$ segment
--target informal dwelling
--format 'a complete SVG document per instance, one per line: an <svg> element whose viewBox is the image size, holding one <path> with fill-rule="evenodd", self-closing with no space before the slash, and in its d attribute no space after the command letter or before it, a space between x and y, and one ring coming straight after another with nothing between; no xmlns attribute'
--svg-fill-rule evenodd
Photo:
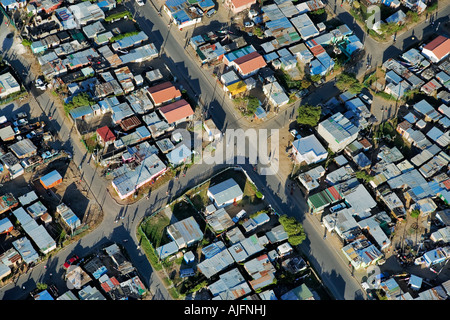
<svg viewBox="0 0 450 320"><path fill-rule="evenodd" d="M236 14L245 10L250 9L251 6L256 3L256 0L226 0L225 3L226 6L235 14Z"/></svg>
<svg viewBox="0 0 450 320"><path fill-rule="evenodd" d="M217 184L209 188L207 194L208 196L214 203L217 208L221 208L229 205L235 203L243 198L243 192L239 186L234 179L231 178L227 180Z"/></svg>
<svg viewBox="0 0 450 320"><path fill-rule="evenodd" d="M40 182L45 189L49 189L54 187L62 182L63 179L59 172L55 170L54 170L40 178Z"/></svg>
<svg viewBox="0 0 450 320"><path fill-rule="evenodd" d="M328 155L327 150L323 147L319 141L313 134L309 136L300 138L294 141L292 145L292 150L296 160L300 163L305 162L309 165L310 164L316 163L326 159Z"/></svg>
<svg viewBox="0 0 450 320"><path fill-rule="evenodd" d="M203 234L198 224L192 216L190 217L175 223L171 225L167 228L167 232L171 239L176 242L179 249L191 246L199 241L203 238Z"/></svg>
<svg viewBox="0 0 450 320"><path fill-rule="evenodd" d="M155 106L158 106L171 101L173 100L177 100L181 98L181 93L171 82L167 81L167 82L162 83L148 88L148 92Z"/></svg>
<svg viewBox="0 0 450 320"><path fill-rule="evenodd" d="M162 107L158 110L169 125L176 125L182 122L188 121L192 120L194 113L189 103L186 100L182 99Z"/></svg>

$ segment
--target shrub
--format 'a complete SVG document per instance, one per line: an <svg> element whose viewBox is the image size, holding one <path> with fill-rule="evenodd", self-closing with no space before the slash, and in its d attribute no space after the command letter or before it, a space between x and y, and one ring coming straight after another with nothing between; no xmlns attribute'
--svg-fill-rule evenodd
<svg viewBox="0 0 450 320"><path fill-rule="evenodd" d="M32 42L32 41L27 39L23 39L22 41L22 45L27 46L31 46Z"/></svg>
<svg viewBox="0 0 450 320"><path fill-rule="evenodd" d="M303 125L307 125L313 127L315 127L320 119L321 113L322 111L320 106L313 106L308 104L304 104L299 107L298 112L297 123Z"/></svg>

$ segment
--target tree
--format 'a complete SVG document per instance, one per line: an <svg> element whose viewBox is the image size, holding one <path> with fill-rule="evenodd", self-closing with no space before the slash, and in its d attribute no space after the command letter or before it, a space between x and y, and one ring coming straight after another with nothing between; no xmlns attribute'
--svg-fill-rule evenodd
<svg viewBox="0 0 450 320"><path fill-rule="evenodd" d="M357 171L359 172L355 172L357 173L355 174L358 179L361 179L365 181L365 182L369 182L369 181L373 180L374 177L369 175L366 171Z"/></svg>
<svg viewBox="0 0 450 320"><path fill-rule="evenodd" d="M48 288L47 284L38 282L37 284L36 282L36 287L39 291L46 290Z"/></svg>
<svg viewBox="0 0 450 320"><path fill-rule="evenodd" d="M312 75L310 78L312 82L316 82L315 83L320 81L322 77L320 74L316 74L318 75Z"/></svg>
<svg viewBox="0 0 450 320"><path fill-rule="evenodd" d="M87 93L84 92L77 95L72 98L72 101L69 102L64 104L64 110L65 110L67 114L73 109L82 106L91 106L95 103L94 102Z"/></svg>
<svg viewBox="0 0 450 320"><path fill-rule="evenodd" d="M320 119L321 113L321 106L313 106L308 104L304 104L299 107L298 112L297 123L303 125L307 125L312 127L316 126Z"/></svg>
<svg viewBox="0 0 450 320"><path fill-rule="evenodd" d="M256 35L254 36L261 37L264 35L264 34L261 28L257 27L255 29L254 27L253 33Z"/></svg>
<svg viewBox="0 0 450 320"><path fill-rule="evenodd" d="M32 43L33 42L27 39L23 39L22 41L22 45L27 46L31 46Z"/></svg>
<svg viewBox="0 0 450 320"><path fill-rule="evenodd" d="M344 91L348 91L354 94L357 94L361 92L361 91L364 87L364 85L359 82L354 74L343 72L338 78L336 82L336 86L339 90Z"/></svg>
<svg viewBox="0 0 450 320"><path fill-rule="evenodd" d="M300 244L306 239L306 235L303 228L302 224L301 224L293 217L288 217L288 216L284 214L284 215L280 216L279 221L288 235L288 241L292 246L296 246Z"/></svg>
<svg viewBox="0 0 450 320"><path fill-rule="evenodd" d="M311 84L312 83L308 80L306 79L302 79L300 85L301 89L307 89Z"/></svg>
<svg viewBox="0 0 450 320"><path fill-rule="evenodd" d="M410 213L411 217L414 218L418 218L420 214L420 210L416 209L413 209Z"/></svg>

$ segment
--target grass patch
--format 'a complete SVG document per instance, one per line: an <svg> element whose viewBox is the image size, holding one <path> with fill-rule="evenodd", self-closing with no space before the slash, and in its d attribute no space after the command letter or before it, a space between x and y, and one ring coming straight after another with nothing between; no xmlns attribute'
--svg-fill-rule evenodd
<svg viewBox="0 0 450 320"><path fill-rule="evenodd" d="M170 222L169 218L165 215L163 211L161 211L149 219L141 225L142 230L148 240L152 246L156 248L166 243L171 242L165 232L165 227L169 226Z"/></svg>
<svg viewBox="0 0 450 320"><path fill-rule="evenodd" d="M398 99L391 95L387 93L382 91L377 91L379 92L374 93L378 96L386 100L393 101L397 101Z"/></svg>
<svg viewBox="0 0 450 320"><path fill-rule="evenodd" d="M161 271L162 267L160 263L157 255L154 248L149 241L146 236L143 230L142 229L142 224L138 229L138 233L140 240L140 245L155 271Z"/></svg>

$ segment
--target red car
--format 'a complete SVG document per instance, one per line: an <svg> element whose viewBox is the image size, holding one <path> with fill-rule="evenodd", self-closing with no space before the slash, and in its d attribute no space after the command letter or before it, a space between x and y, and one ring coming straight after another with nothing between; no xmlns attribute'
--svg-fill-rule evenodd
<svg viewBox="0 0 450 320"><path fill-rule="evenodd" d="M68 260L64 263L64 268L69 268L69 266L70 266L79 260L79 257L76 255L73 256Z"/></svg>

